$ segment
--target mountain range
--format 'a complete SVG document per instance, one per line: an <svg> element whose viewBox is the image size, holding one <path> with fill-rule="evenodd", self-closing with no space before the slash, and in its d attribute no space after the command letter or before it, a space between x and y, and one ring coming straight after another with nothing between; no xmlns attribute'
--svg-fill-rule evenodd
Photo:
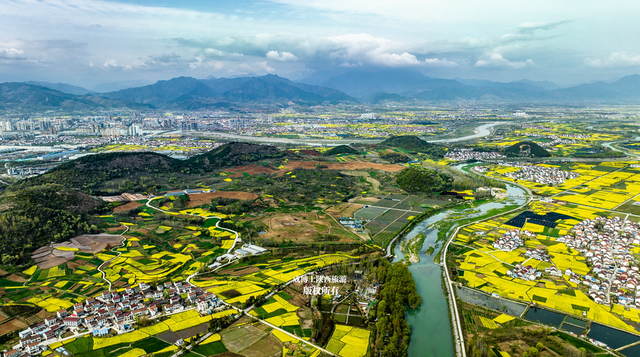
<svg viewBox="0 0 640 357"><path fill-rule="evenodd" d="M381 69L375 70L352 70L325 80L318 85L296 82L274 75L252 77L195 79L190 77L181 77L159 81L153 84L102 93L63 83L33 82L22 82L0 83L0 110L25 112L53 110L74 111L126 108L138 110L160 109L191 110L271 105L287 106L293 103L304 106L325 104L352 103L384 104L391 103L410 104L446 102L475 103L588 104L627 104L640 102L640 75L631 75L609 83L603 81L562 88L555 83L525 80L504 83L484 80L431 78L417 71L402 69ZM115 87L128 85L123 82L110 84Z"/></svg>
<svg viewBox="0 0 640 357"><path fill-rule="evenodd" d="M616 104L637 103L640 98L640 75L630 75L610 83L601 81L568 88L562 88L553 82L524 80L505 83L485 80L463 79L449 79L431 78L417 71L402 69L386 69L382 70L353 70L320 82L324 86L337 89L371 104L390 102L406 103L423 101L428 102L452 101L471 102L504 103L537 103L572 104L591 103Z"/></svg>
<svg viewBox="0 0 640 357"><path fill-rule="evenodd" d="M159 81L154 84L104 93L97 93L83 88L61 83L36 82L20 83L0 83L0 109L18 111L41 111L54 109L69 110L84 110L128 107L134 109L170 109L187 110L264 104L288 105L292 102L301 105L309 105L347 103L357 103L357 100L337 90L324 87L297 83L275 75L268 75L260 77L252 77L208 79L201 80L189 77L181 77Z"/></svg>

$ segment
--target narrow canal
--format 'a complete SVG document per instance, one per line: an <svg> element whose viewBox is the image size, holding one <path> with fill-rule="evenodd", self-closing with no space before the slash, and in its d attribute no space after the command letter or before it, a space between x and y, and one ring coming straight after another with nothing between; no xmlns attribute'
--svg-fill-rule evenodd
<svg viewBox="0 0 640 357"><path fill-rule="evenodd" d="M411 329L411 339L408 351L410 357L449 357L454 356L452 334L448 312L447 300L444 294L442 284L442 267L432 261L435 254L428 256L425 252L429 247L438 244L436 252L442 247L443 242L436 243L438 236L438 229L432 225L453 216L467 218L476 217L484 214L489 210L515 204L522 205L526 200L519 198L496 202L489 202L469 210L469 214L465 215L452 209L441 212L424 220L420 223L407 235L405 239L410 239L421 233L427 235L423 246L419 254L420 262L412 264L409 269L415 281L419 295L422 297L422 305L416 310L408 313L407 320ZM507 190L509 194L522 196L527 194L521 189L512 185L508 185ZM401 251L399 241L394 250L395 257L394 262L404 259L404 255ZM449 232L453 232L454 228Z"/></svg>

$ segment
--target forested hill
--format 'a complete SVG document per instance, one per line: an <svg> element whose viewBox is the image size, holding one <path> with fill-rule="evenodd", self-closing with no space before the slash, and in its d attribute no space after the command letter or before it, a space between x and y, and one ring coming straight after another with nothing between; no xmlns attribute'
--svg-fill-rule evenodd
<svg viewBox="0 0 640 357"><path fill-rule="evenodd" d="M75 160L62 164L46 173L36 177L24 180L20 186L31 186L52 183L57 183L68 188L94 195L113 194L124 192L144 192L155 185L154 179L167 174L178 173L185 169L190 171L184 162L156 153L129 153L120 152L116 153L108 153L85 156Z"/></svg>
<svg viewBox="0 0 640 357"><path fill-rule="evenodd" d="M342 154L353 154L357 155L361 154L359 151L349 146L345 145L340 145L326 151L323 155L326 156L332 156Z"/></svg>
<svg viewBox="0 0 640 357"><path fill-rule="evenodd" d="M90 226L88 213L93 212L101 207L103 202L85 194L52 184L25 188L4 193L0 198L0 253L3 265L8 265L29 260L29 254L34 250L52 241L60 242L84 233L97 233L97 228Z"/></svg>
<svg viewBox="0 0 640 357"><path fill-rule="evenodd" d="M379 144L381 146L393 147L415 152L424 153L433 158L443 158L446 153L445 148L439 145L430 143L423 140L416 136L406 135L408 136L397 136L389 138Z"/></svg>
<svg viewBox="0 0 640 357"><path fill-rule="evenodd" d="M200 178L201 174L209 173L216 169L247 164L259 161L282 158L287 154L272 146L233 142L224 145L205 153L184 161L175 159L161 154L147 152L141 153L127 153L123 152L89 155L63 164L42 175L22 181L18 187L28 187L50 183L55 183L92 195L113 195L125 192L156 192L161 190L182 189Z"/></svg>
<svg viewBox="0 0 640 357"><path fill-rule="evenodd" d="M511 157L548 157L552 155L548 151L541 147L536 143L528 141L523 141L515 144L509 147L504 150L505 155Z"/></svg>
<svg viewBox="0 0 640 357"><path fill-rule="evenodd" d="M284 157L287 154L276 147L268 145L262 145L239 142L232 142L219 147L201 155L193 157L185 162L193 168L198 168L207 170L229 166L234 166L243 165L262 160L275 159Z"/></svg>

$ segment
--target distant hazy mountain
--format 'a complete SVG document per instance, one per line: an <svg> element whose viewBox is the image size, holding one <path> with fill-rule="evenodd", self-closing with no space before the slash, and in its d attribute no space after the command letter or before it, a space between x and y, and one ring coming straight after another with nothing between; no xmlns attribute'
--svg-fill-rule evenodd
<svg viewBox="0 0 640 357"><path fill-rule="evenodd" d="M21 82L26 81L26 79L21 77L10 74L4 73L0 73L0 83L9 82Z"/></svg>
<svg viewBox="0 0 640 357"><path fill-rule="evenodd" d="M417 101L415 98L402 96L398 94L392 93L381 92L377 92L370 95L364 98L364 102L371 104L399 103L409 103Z"/></svg>
<svg viewBox="0 0 640 357"><path fill-rule="evenodd" d="M158 108L175 101L181 101L203 97L209 97L213 96L213 92L204 84L196 79L189 77L181 77L163 81L159 81L154 84L141 87L132 88L101 94L108 98L124 100L136 103L145 104Z"/></svg>
<svg viewBox="0 0 640 357"><path fill-rule="evenodd" d="M139 87L151 84L152 82L145 80L126 80L124 81L119 81L104 83L100 84L93 88L93 92L104 93L111 92L130 88Z"/></svg>
<svg viewBox="0 0 640 357"><path fill-rule="evenodd" d="M355 95L370 104L384 104L424 102L503 103L585 104L590 103L613 104L636 104L640 102L640 75L627 76L611 83L597 82L559 89L554 83L523 80L509 83L459 79L455 80L430 78L416 71L395 69L373 71L358 70L345 72L324 82L325 86L297 83L275 75L252 77L195 79L190 77L182 77L159 81L154 84L104 93L91 93L86 89L62 83L31 82L39 85L23 83L0 83L0 110L30 112L51 110L74 111L99 110L115 108L196 110L206 108L262 105L266 104L287 105L292 102L302 105L315 105L327 103L356 103Z"/></svg>
<svg viewBox="0 0 640 357"><path fill-rule="evenodd" d="M365 102L375 104L390 102L408 102L412 99L431 102L445 101L513 103L583 103L587 102L606 103L640 103L640 75L627 76L612 83L600 82L589 83L569 88L562 88L553 82L524 80L505 83L485 80L463 79L458 78L454 80L430 78L417 71L401 69L359 70L349 71L324 81L322 85L340 90L357 98L362 98Z"/></svg>
<svg viewBox="0 0 640 357"><path fill-rule="evenodd" d="M287 103L291 101L303 104L309 104L313 105L322 103L355 102L356 100L337 90L324 87L295 83L287 79L274 75L267 75L260 77L223 78L213 78L201 80L189 77L180 77L165 81L159 81L154 84L142 87L127 89L103 94L105 97L151 105L156 108L169 108L192 109L207 107L228 106L232 103Z"/></svg>
<svg viewBox="0 0 640 357"><path fill-rule="evenodd" d="M455 80L463 84L476 87L508 88L526 89L533 90L553 90L562 88L562 87L552 82L548 81L534 81L525 79L517 81L507 82L498 82L486 80L467 79L455 78Z"/></svg>
<svg viewBox="0 0 640 357"><path fill-rule="evenodd" d="M640 75L637 74L624 77L612 83L598 82L579 85L574 87L556 90L550 92L561 101L583 102L614 103L636 103L640 102Z"/></svg>
<svg viewBox="0 0 640 357"><path fill-rule="evenodd" d="M35 81L23 82L29 84L36 85L47 88L59 91L64 93L78 95L85 95L93 92L85 88L64 83L55 83Z"/></svg>
<svg viewBox="0 0 640 357"><path fill-rule="evenodd" d="M134 109L143 109L144 107L140 105L89 95L81 96L65 93L40 86L23 83L2 83L0 86L0 110L23 112L39 112L49 110L75 111L94 110L128 107Z"/></svg>
<svg viewBox="0 0 640 357"><path fill-rule="evenodd" d="M360 98L364 98L372 94L381 92L401 94L402 95L428 90L432 90L442 88L453 88L464 87L464 85L454 80L431 78L417 71L402 69L390 69L368 70L359 69L353 70L327 80L322 83L323 86L337 89L354 97Z"/></svg>
<svg viewBox="0 0 640 357"><path fill-rule="evenodd" d="M526 79L522 79L524 80L517 81L515 82L520 82L532 85L532 86L537 87L544 90L553 90L560 89L563 87L551 81L534 81Z"/></svg>

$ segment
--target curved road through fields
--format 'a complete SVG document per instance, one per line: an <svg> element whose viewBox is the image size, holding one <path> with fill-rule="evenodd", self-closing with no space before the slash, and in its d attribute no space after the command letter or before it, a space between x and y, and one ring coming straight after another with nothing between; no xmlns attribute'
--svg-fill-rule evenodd
<svg viewBox="0 0 640 357"><path fill-rule="evenodd" d="M109 287L109 291L113 290L112 289L112 283L107 279L106 278L106 274L102 269L103 265L119 257L122 253L123 252L117 252L116 256L108 260L103 262L97 269L101 272L102 276L102 279L108 283ZM111 250L121 247L125 247L124 246L126 240L126 236L125 238L124 235L129 230L129 226L125 225L120 222L117 222L126 227L125 231L119 235L123 238L122 239L120 246L114 247Z"/></svg>
<svg viewBox="0 0 640 357"><path fill-rule="evenodd" d="M245 315L260 321L268 326L296 339L321 351L326 354L333 356L337 356L335 354L321 347L285 330L266 321L248 313L255 307L251 305L248 309L242 310ZM219 217L214 216L210 217L204 217L192 214L184 214L187 215L201 217L207 219L217 218L216 228L227 230L234 233L235 237L233 245L227 252L228 254L234 249L239 237L238 232L230 229L219 227L219 223L222 219ZM150 202L163 196L147 200L146 206L158 211L165 213L169 212L157 207L152 206ZM198 275L197 271L186 279L187 283L193 285L190 280ZM275 290L265 297L267 300L275 294L277 290ZM182 355L182 351L178 351L177 353L170 357L176 357ZM221 301L226 305L232 308L236 309L233 305L229 304L222 300ZM285 284L285 286L290 284L294 281L292 280ZM200 342L205 339L201 338Z"/></svg>

